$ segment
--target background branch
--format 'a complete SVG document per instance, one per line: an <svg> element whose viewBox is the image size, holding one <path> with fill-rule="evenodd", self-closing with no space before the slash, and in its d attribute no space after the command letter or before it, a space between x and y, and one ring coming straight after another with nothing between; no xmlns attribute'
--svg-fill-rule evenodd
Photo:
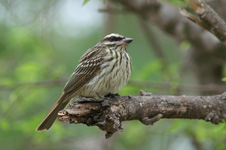
<svg viewBox="0 0 226 150"><path fill-rule="evenodd" d="M18 88L22 86L25 86L29 88L43 86L47 87L52 86L64 86L67 81L62 79L60 80L49 80L33 82L25 82L15 83L11 85L8 85L0 84L0 91L11 90L17 89ZM178 84L178 90L188 91L198 91L202 92L213 91L221 93L225 91L226 89L226 85L210 84ZM156 82L144 81L140 81L130 80L128 83L128 85L142 88L158 88L165 89L169 90L175 84L163 82Z"/></svg>
<svg viewBox="0 0 226 150"><path fill-rule="evenodd" d="M204 1L202 0L190 0L189 3L189 4L191 7L199 17L203 24L205 24L206 29L215 35L219 40L223 42L224 45L226 45L226 24L224 20Z"/></svg>
<svg viewBox="0 0 226 150"><path fill-rule="evenodd" d="M183 16L179 13L179 9L172 5L166 2L161 2L154 0L149 1L129 0L109 0L113 3L121 4L124 11L132 12L139 17L151 23L175 39L179 43L183 41L187 41L191 44L189 50L185 52L183 60L186 70L180 75L184 80L192 72L195 76L199 84L204 85L211 84L222 85L226 85L221 80L224 76L224 66L226 63L225 59L226 57L226 46L213 34L196 24L192 22ZM215 94L219 94L219 93L210 89L210 91L201 92L202 95ZM205 26L208 26L203 22L201 23Z"/></svg>

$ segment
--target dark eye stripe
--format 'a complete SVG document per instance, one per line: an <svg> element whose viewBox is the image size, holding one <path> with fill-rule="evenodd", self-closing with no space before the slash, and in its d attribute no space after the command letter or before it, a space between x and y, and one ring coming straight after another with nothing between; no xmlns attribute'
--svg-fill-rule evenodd
<svg viewBox="0 0 226 150"><path fill-rule="evenodd" d="M112 42L115 41L119 41L123 39L122 37L118 37L112 36L107 39L107 40Z"/></svg>

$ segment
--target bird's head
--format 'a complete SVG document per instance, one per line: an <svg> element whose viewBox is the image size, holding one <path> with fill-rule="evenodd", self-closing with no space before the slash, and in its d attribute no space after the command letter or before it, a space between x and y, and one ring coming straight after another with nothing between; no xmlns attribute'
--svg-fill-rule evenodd
<svg viewBox="0 0 226 150"><path fill-rule="evenodd" d="M100 44L101 44L105 45L109 47L122 46L126 46L134 40L132 38L128 38L119 34L113 33L112 33L108 35L103 38L100 42Z"/></svg>

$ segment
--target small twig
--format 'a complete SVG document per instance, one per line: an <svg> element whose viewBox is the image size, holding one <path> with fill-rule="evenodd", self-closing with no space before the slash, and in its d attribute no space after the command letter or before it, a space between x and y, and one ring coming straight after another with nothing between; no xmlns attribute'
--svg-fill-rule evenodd
<svg viewBox="0 0 226 150"><path fill-rule="evenodd" d="M226 84L224 85L209 84L203 85L197 84L199 85L191 84L179 84L178 87L179 90L188 91L197 91L202 92L211 91L215 91L221 93L226 91ZM167 89L171 89L173 85L172 83L166 83L168 82L162 83L155 82L143 81L136 81L132 80L130 81L129 81L128 85L144 88L156 88Z"/></svg>
<svg viewBox="0 0 226 150"><path fill-rule="evenodd" d="M140 90L140 95L143 96L152 96L154 94L150 93L147 93L142 90Z"/></svg>
<svg viewBox="0 0 226 150"><path fill-rule="evenodd" d="M184 9L180 9L180 13L184 16L188 18L188 19L197 24L203 28L207 30L208 30L206 26L197 18L195 16L188 12Z"/></svg>
<svg viewBox="0 0 226 150"><path fill-rule="evenodd" d="M45 81L29 82L23 82L15 83L11 85L6 85L0 84L0 90L12 90L18 88L22 86L29 86L31 89L31 87L44 86L55 86L60 85L60 86L64 85L67 81L68 80L43 80Z"/></svg>
<svg viewBox="0 0 226 150"><path fill-rule="evenodd" d="M143 123L145 125L152 125L156 122L160 120L163 116L162 114L159 114L153 117L154 118L145 117L140 120L142 124Z"/></svg>

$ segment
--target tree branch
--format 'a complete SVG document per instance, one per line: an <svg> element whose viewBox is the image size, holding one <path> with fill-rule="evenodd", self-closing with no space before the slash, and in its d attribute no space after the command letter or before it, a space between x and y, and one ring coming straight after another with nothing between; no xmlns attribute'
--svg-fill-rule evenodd
<svg viewBox="0 0 226 150"><path fill-rule="evenodd" d="M12 90L22 87L20 86L25 86L30 88L34 87L38 87L42 86L46 87L53 86L64 86L64 85L67 81L68 80L60 79L58 80L46 80L34 82L22 82L11 84L13 85L0 84L0 91L8 90ZM219 93L221 92L221 93L225 91L226 87L226 85L208 84L203 85L201 84L179 84L178 86L179 90L183 89L183 91L198 91L202 92L215 91ZM138 81L130 80L128 84L128 85L133 86L144 88L152 88L169 89L173 86L174 86L173 84L164 82L154 82L142 81Z"/></svg>
<svg viewBox="0 0 226 150"><path fill-rule="evenodd" d="M101 130L106 131L106 138L108 138L114 134L117 130L122 130L122 121L137 120L146 125L151 125L161 119L166 118L201 119L216 124L220 123L224 120L226 120L226 92L221 95L209 96L166 96L154 95L141 91L141 96L120 96L100 99L90 98L79 98L78 100L71 104L69 109L63 110L58 113L58 119L63 122L77 123L81 123L85 124L89 126L98 126Z"/></svg>
<svg viewBox="0 0 226 150"><path fill-rule="evenodd" d="M226 44L226 24L224 20L206 3L202 0L190 0L189 3L189 4L195 12L199 17L199 18L205 26L207 30L214 34L225 46Z"/></svg>

